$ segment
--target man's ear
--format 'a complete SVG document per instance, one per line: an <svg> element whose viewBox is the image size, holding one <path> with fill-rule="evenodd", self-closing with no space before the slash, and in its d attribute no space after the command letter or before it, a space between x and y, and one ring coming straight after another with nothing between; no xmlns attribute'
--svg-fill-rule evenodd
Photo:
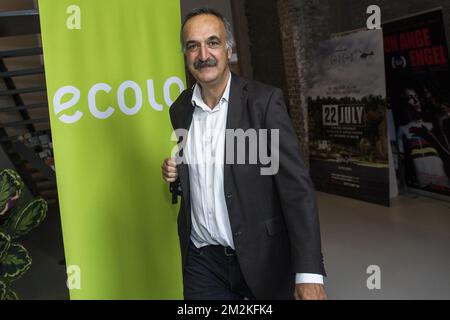
<svg viewBox="0 0 450 320"><path fill-rule="evenodd" d="M228 48L227 50L227 54L228 60L231 60L232 54L232 48Z"/></svg>

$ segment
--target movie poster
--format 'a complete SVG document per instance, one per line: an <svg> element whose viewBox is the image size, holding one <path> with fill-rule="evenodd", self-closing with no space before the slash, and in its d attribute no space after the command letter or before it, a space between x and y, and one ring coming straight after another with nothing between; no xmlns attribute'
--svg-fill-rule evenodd
<svg viewBox="0 0 450 320"><path fill-rule="evenodd" d="M386 69L387 93L390 108L394 119L399 157L400 176L404 177L405 183L409 188L445 196L450 196L449 180L450 174L450 105L449 82L449 58L443 18L441 9L427 12L383 24Z"/></svg>
<svg viewBox="0 0 450 320"><path fill-rule="evenodd" d="M383 39L381 30L358 32L321 42L316 49L307 81L308 89L307 96L311 176L317 190L332 193L383 205L389 206L389 170L386 113L386 92L384 66Z"/></svg>

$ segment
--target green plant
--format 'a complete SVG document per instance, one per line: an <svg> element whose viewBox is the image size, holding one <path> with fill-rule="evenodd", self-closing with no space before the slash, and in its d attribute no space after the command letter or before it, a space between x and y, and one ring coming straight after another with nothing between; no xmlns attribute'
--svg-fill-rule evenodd
<svg viewBox="0 0 450 320"><path fill-rule="evenodd" d="M19 278L31 267L32 261L31 257L26 249L20 244L15 242L19 237L24 235L36 227L45 219L48 207L47 202L41 198L37 198L28 203L23 203L22 196L24 184L17 172L11 169L5 169L0 171L0 300L14 300L18 299L17 295L11 288L11 283Z"/></svg>

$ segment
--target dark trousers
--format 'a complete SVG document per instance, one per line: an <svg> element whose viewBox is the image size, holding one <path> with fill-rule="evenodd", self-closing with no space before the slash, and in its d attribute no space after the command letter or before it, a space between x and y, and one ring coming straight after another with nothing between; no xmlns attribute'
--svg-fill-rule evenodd
<svg viewBox="0 0 450 320"><path fill-rule="evenodd" d="M186 264L183 270L184 299L189 300L241 300L246 298L250 299L254 298L243 277L235 252L229 248L225 248L221 246L208 246L200 248L196 248L194 244L190 241Z"/></svg>

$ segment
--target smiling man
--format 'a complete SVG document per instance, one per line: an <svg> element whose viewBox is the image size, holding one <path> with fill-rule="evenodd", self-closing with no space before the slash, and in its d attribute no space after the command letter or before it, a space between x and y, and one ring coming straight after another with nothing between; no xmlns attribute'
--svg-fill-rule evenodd
<svg viewBox="0 0 450 320"><path fill-rule="evenodd" d="M189 131L181 155L183 161L177 165L173 159L167 158L162 165L162 173L165 181L172 183L173 190L182 190L181 205L178 220L178 227L183 264L184 299L326 299L323 283L324 270L317 207L313 188L308 171L301 156L298 142L284 103L281 90L255 81L249 81L232 74L228 66L234 42L230 24L219 12L204 8L194 10L187 15L182 26L181 40L187 66L197 82L193 88L184 91L170 109L171 122L175 130L183 129ZM279 150L269 150L279 154L279 170L273 175L260 175L261 164L229 164L224 162L227 129L277 130L279 134Z"/></svg>

